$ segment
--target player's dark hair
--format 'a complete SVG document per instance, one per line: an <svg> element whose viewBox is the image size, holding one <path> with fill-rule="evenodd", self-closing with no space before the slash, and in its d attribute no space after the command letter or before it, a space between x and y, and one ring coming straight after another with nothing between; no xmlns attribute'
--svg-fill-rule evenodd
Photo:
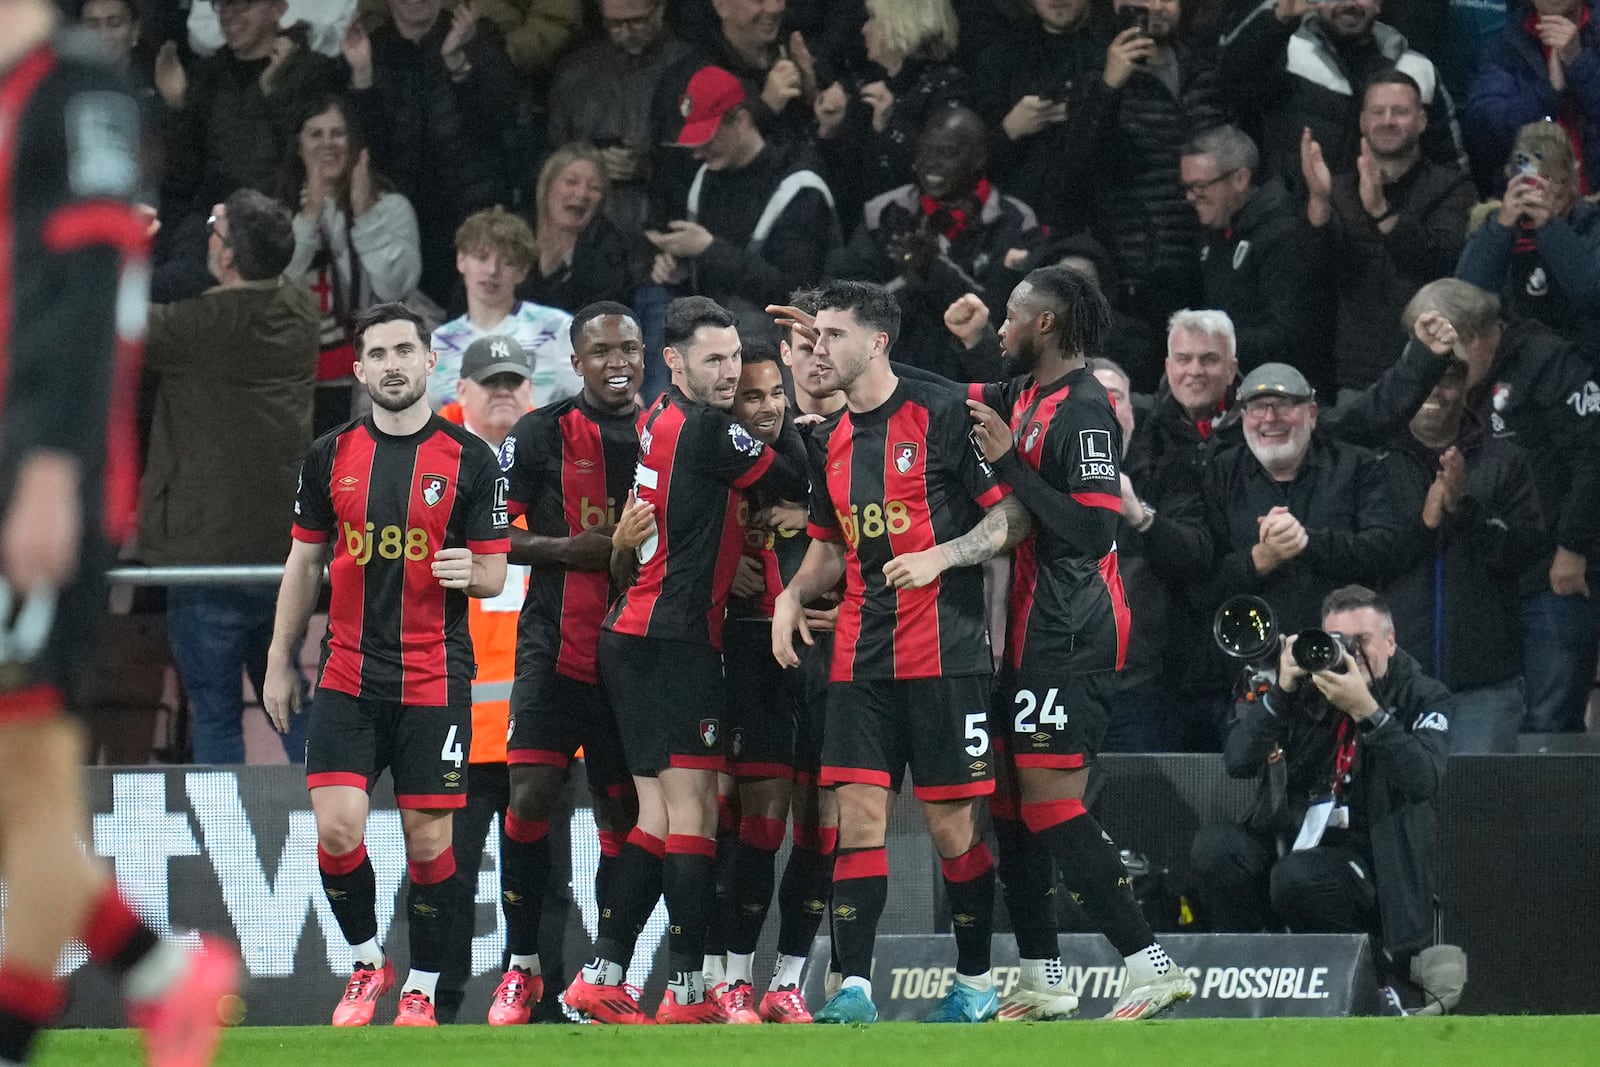
<svg viewBox="0 0 1600 1067"><path fill-rule="evenodd" d="M680 349L692 340L697 330L703 327L716 328L736 327L738 322L736 317L719 303L707 297L693 296L674 299L668 304L665 315L665 346Z"/></svg>
<svg viewBox="0 0 1600 1067"><path fill-rule="evenodd" d="M424 348L430 347L431 331L421 316L399 301L374 305L358 314L354 334L354 345L358 358L363 354L365 345L364 337L367 330L374 326L388 322L404 320L412 323Z"/></svg>
<svg viewBox="0 0 1600 1067"><path fill-rule="evenodd" d="M888 334L890 349L897 339L901 328L901 313L898 301L884 286L864 281L832 281L817 291L817 310L837 310L850 312L858 322L873 331Z"/></svg>
<svg viewBox="0 0 1600 1067"><path fill-rule="evenodd" d="M609 316L621 316L631 321L638 327L638 320L631 308L619 302L606 300L593 302L581 308L575 313L569 328L569 336L572 346L576 350L583 330L588 323L598 318Z"/></svg>
<svg viewBox="0 0 1600 1067"><path fill-rule="evenodd" d="M1385 618L1392 628L1392 610L1383 596L1368 588L1354 583L1337 589L1327 595L1321 605L1321 617L1324 619L1333 614L1371 608Z"/></svg>
<svg viewBox="0 0 1600 1067"><path fill-rule="evenodd" d="M1111 309L1097 283L1082 272L1059 266L1048 266L1031 271L1024 279L1032 288L1032 297L1054 313L1063 348L1069 358L1080 356L1091 357L1097 356L1111 326Z"/></svg>
<svg viewBox="0 0 1600 1067"><path fill-rule="evenodd" d="M224 243L233 252L234 268L245 281L267 280L281 275L288 266L294 254L295 242L290 212L270 196L253 189L244 188L236 191L225 199L227 234Z"/></svg>
<svg viewBox="0 0 1600 1067"><path fill-rule="evenodd" d="M1423 94L1419 83L1409 74L1393 66L1389 66L1382 69L1374 76L1367 81L1363 96L1375 86L1387 84L1409 87L1416 95L1419 105L1422 101Z"/></svg>
<svg viewBox="0 0 1600 1067"><path fill-rule="evenodd" d="M741 360L744 365L748 365L771 362L782 366L776 346L766 339L741 335Z"/></svg>

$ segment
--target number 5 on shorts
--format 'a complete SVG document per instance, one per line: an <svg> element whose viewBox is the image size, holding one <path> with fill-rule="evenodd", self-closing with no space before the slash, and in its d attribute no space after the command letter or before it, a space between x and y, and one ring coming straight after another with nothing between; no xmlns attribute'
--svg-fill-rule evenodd
<svg viewBox="0 0 1600 1067"><path fill-rule="evenodd" d="M462 746L457 740L458 725L451 724L440 752L440 758L444 761L452 762L458 770L461 766L465 757Z"/></svg>
<svg viewBox="0 0 1600 1067"><path fill-rule="evenodd" d="M986 728L987 712L981 712L967 713L965 720L966 727L965 738L972 743L968 744L964 749L969 756L978 757L987 752L990 742L989 735Z"/></svg>

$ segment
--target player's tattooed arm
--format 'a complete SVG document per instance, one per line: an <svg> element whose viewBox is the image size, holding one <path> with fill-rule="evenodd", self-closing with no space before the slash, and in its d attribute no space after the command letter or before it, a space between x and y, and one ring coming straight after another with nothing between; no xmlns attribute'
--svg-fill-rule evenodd
<svg viewBox="0 0 1600 1067"><path fill-rule="evenodd" d="M1012 495L1008 495L987 509L982 520L968 533L939 547L950 567L973 566L1008 551L1024 540L1032 528L1031 516L1024 505Z"/></svg>
<svg viewBox="0 0 1600 1067"><path fill-rule="evenodd" d="M894 588L919 588L929 585L948 569L976 565L1010 550L1023 540L1031 530L1031 518L1026 508L1009 494L987 509L982 519L966 534L926 550L896 556L883 566L885 577Z"/></svg>

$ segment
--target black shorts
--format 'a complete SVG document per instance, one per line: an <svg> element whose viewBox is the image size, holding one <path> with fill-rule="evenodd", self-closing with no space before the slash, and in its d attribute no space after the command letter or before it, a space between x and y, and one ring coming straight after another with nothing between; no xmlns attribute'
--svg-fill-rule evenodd
<svg viewBox="0 0 1600 1067"><path fill-rule="evenodd" d="M726 725L729 739L729 758L733 774L741 779L792 778L806 769L799 749L804 681L800 671L782 669L771 652L771 623L730 620L724 632L724 654L727 683Z"/></svg>
<svg viewBox="0 0 1600 1067"><path fill-rule="evenodd" d="M927 801L952 800L990 794L994 788L995 762L988 728L991 678L987 675L893 681L883 680L831 683L829 691L820 783L825 786L859 783L899 790L906 765L910 764L916 798Z"/></svg>
<svg viewBox="0 0 1600 1067"><path fill-rule="evenodd" d="M465 807L467 796L467 758L471 745L471 706L417 706L357 697L336 690L318 688L311 703L306 758L308 788L341 785L370 790L383 770L389 769L399 808L448 809Z"/></svg>
<svg viewBox="0 0 1600 1067"><path fill-rule="evenodd" d="M598 658L602 683L616 713L627 769L635 776L652 777L669 768L726 771L725 690L721 653L707 645L636 636L601 630Z"/></svg>
<svg viewBox="0 0 1600 1067"><path fill-rule="evenodd" d="M1110 671L1079 675L1008 668L1002 674L993 715L1008 761L1021 768L1076 769L1093 764L1100 750L1109 724L1118 676Z"/></svg>
<svg viewBox="0 0 1600 1067"><path fill-rule="evenodd" d="M545 765L566 768L581 747L587 780L592 796L617 797L631 791L631 778L626 767L615 713L602 687L560 675L553 662L539 656L533 664L522 664L511 690L507 751L507 765Z"/></svg>
<svg viewBox="0 0 1600 1067"><path fill-rule="evenodd" d="M8 605L8 613L0 619L0 700L0 723L52 717L64 711L83 713L81 698L94 658L94 640L105 614L105 587L96 566L103 562L86 555L80 557L81 576L59 592L53 602L34 596ZM0 581L0 586L11 600L9 588Z"/></svg>

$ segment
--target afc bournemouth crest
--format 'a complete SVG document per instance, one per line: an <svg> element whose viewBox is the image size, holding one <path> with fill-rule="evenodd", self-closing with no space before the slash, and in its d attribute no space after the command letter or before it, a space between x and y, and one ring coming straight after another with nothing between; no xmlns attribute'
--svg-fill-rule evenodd
<svg viewBox="0 0 1600 1067"><path fill-rule="evenodd" d="M425 475L421 482L422 496L425 504L431 508L438 504L445 495L448 487L448 479L439 475Z"/></svg>
<svg viewBox="0 0 1600 1067"><path fill-rule="evenodd" d="M720 737L719 728L719 720L709 718L700 720L700 735L704 745L708 748L715 748Z"/></svg>
<svg viewBox="0 0 1600 1067"><path fill-rule="evenodd" d="M893 449L894 464L899 473L906 474L915 464L918 453L919 447L916 443L908 442L894 444Z"/></svg>
<svg viewBox="0 0 1600 1067"><path fill-rule="evenodd" d="M1035 447L1038 442L1042 429L1042 424L1036 421L1030 425L1023 447L1024 451L1031 452Z"/></svg>

